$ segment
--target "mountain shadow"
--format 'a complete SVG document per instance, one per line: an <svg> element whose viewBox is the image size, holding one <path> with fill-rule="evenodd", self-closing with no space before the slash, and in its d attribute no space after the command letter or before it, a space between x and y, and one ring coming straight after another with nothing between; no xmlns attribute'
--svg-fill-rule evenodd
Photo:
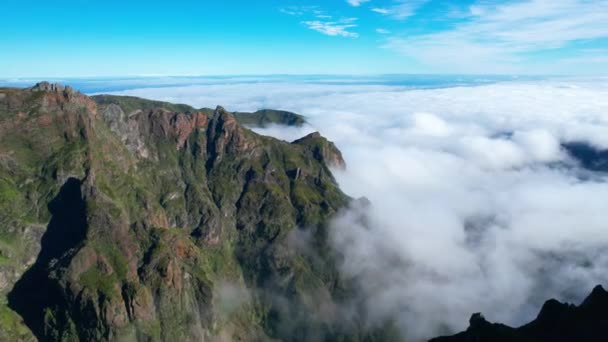
<svg viewBox="0 0 608 342"><path fill-rule="evenodd" d="M581 166L590 171L603 172L608 172L608 150L599 149L589 144L582 142L571 142L562 144L562 146L570 156L580 163Z"/></svg>
<svg viewBox="0 0 608 342"><path fill-rule="evenodd" d="M64 184L57 195L48 205L48 209L52 216L46 231L41 240L41 249L36 261L32 266L15 285L13 289L8 296L9 306L23 317L25 323L29 327L39 340L44 341L44 322L45 308L52 307L59 304L60 293L61 289L49 280L50 274L49 269L51 264L61 263L60 259L65 253L78 246L86 235L86 205L81 192L81 181L75 178L69 178Z"/></svg>

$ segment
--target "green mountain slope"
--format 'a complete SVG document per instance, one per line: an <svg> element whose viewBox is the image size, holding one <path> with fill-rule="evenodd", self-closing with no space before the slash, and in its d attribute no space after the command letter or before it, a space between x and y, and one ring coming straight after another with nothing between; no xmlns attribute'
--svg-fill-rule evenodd
<svg viewBox="0 0 608 342"><path fill-rule="evenodd" d="M166 110L175 112L192 113L199 112L209 116L213 115L214 110L209 108L196 109L190 106L183 104L174 104L166 102L156 101L128 96L104 95L98 95L90 97L101 107L105 107L113 105L119 106L126 115L130 115L139 111L148 111L161 108ZM274 124L299 127L306 123L305 118L301 115L286 111L268 109L264 109L252 113L246 112L238 112L232 113L238 122L249 127L265 127L269 125Z"/></svg>
<svg viewBox="0 0 608 342"><path fill-rule="evenodd" d="M272 124L276 124L299 127L306 123L305 117L291 112L267 109L263 109L252 113L246 113L242 112L235 113L237 120L244 125L258 127L265 127Z"/></svg>
<svg viewBox="0 0 608 342"><path fill-rule="evenodd" d="M339 190L329 167L345 165L336 146L314 133L292 144L256 134L239 124L235 116L220 107L208 113L187 107L131 98L111 99L96 96L95 101L67 87L42 83L30 89L0 89L0 303L0 340L97 341L266 341L367 340L386 337L381 330L366 332L355 319L345 321L342 303L348 301L351 289L339 276L327 238L327 220L351 200Z"/></svg>

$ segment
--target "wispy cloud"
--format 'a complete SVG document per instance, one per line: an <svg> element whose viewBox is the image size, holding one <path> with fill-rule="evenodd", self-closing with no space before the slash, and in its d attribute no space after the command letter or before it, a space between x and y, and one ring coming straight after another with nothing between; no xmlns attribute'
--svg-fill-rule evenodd
<svg viewBox="0 0 608 342"><path fill-rule="evenodd" d="M385 46L427 64L468 72L484 72L488 71L509 72L518 72L518 65L526 62L527 54L566 47L571 43L608 37L608 1L604 0L595 1L581 0L529 0L510 4L490 4L483 2L470 6L467 20L452 29L423 35L391 37Z"/></svg>
<svg viewBox="0 0 608 342"><path fill-rule="evenodd" d="M391 16L397 19L402 19L407 18L413 15L417 9L429 0L411 0L407 1L401 0L391 7L390 12Z"/></svg>
<svg viewBox="0 0 608 342"><path fill-rule="evenodd" d="M364 3L371 1L369 0L347 0L347 3L351 5L352 6L357 7Z"/></svg>
<svg viewBox="0 0 608 342"><path fill-rule="evenodd" d="M355 23L357 20L357 18L347 18L336 21L327 21L317 20L303 21L302 23L312 30L316 31L329 36L339 36L352 38L356 38L360 35L358 33L350 31L349 29L357 27Z"/></svg>
<svg viewBox="0 0 608 342"><path fill-rule="evenodd" d="M389 16L395 19L399 19L399 20L407 18L415 14L416 10L430 0L394 0L392 5L385 7L379 7L370 9L374 12Z"/></svg>
<svg viewBox="0 0 608 342"><path fill-rule="evenodd" d="M287 7L279 8L279 11L284 14L295 16L300 16L314 9L314 7L300 6L289 6Z"/></svg>
<svg viewBox="0 0 608 342"><path fill-rule="evenodd" d="M378 13L383 14L385 15L390 13L390 11L388 9L384 8L372 8L371 11Z"/></svg>
<svg viewBox="0 0 608 342"><path fill-rule="evenodd" d="M376 31L377 33L382 34L390 34L391 32L391 31L381 28L377 28Z"/></svg>

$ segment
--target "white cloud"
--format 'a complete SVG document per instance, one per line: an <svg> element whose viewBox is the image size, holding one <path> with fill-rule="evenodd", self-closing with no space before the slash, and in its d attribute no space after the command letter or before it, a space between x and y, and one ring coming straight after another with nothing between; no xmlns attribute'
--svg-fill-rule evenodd
<svg viewBox="0 0 608 342"><path fill-rule="evenodd" d="M296 6L289 6L291 7L281 8L279 10L280 12L288 15L297 16L303 15L307 10L304 8L303 8Z"/></svg>
<svg viewBox="0 0 608 342"><path fill-rule="evenodd" d="M381 28L377 28L376 31L377 33L382 34L390 34L391 32L391 31Z"/></svg>
<svg viewBox="0 0 608 342"><path fill-rule="evenodd" d="M215 84L200 86L135 89L123 93L198 106L223 105L230 110L249 111L261 108L275 108L295 111L306 115L312 126L299 129L280 129L276 127L259 131L289 140L318 129L341 149L348 165L347 171L335 173L344 191L355 197L366 196L373 206L355 208L337 219L332 229L335 246L345 255L342 271L356 282L371 320L393 317L413 340L434 335L441 329L463 330L471 313L481 311L490 319L516 325L534 318L543 301L550 297L577 302L597 283L608 284L608 256L602 252L608 245L608 225L606 221L608 186L606 176L582 177L558 144L567 140L583 140L608 149L608 79L592 80L558 79L531 82L511 82L485 85L430 89L415 89L393 86L346 84L340 85L284 82L248 84ZM369 223L364 227L358 217L367 214ZM571 167L555 167L561 163Z"/></svg>
<svg viewBox="0 0 608 342"><path fill-rule="evenodd" d="M385 46L417 60L430 66L463 72L520 72L531 67L525 54L546 50L563 48L574 42L608 37L608 1L604 0L589 1L585 0L528 0L504 4L482 2L470 7L469 19L451 29L439 32L420 35L392 37ZM538 67L544 71L559 72L558 66L546 66L539 63ZM406 5L405 14L410 13Z"/></svg>
<svg viewBox="0 0 608 342"><path fill-rule="evenodd" d="M394 5L389 8L389 14L393 17L397 19L404 19L409 17L413 15L417 9L429 0L396 0Z"/></svg>
<svg viewBox="0 0 608 342"><path fill-rule="evenodd" d="M323 14L323 11L319 10L319 6L286 6L288 7L279 8L280 12L288 15L297 16L301 16L312 13L312 14L317 15Z"/></svg>
<svg viewBox="0 0 608 342"><path fill-rule="evenodd" d="M372 8L371 11L382 14L386 14L385 15L390 13L390 11L388 9L384 8Z"/></svg>
<svg viewBox="0 0 608 342"><path fill-rule="evenodd" d="M357 38L359 35L358 33L350 31L349 29L357 27L354 23L358 18L349 18L338 21L328 21L314 20L301 22L309 28L320 33L331 36L340 36L353 38Z"/></svg>
<svg viewBox="0 0 608 342"><path fill-rule="evenodd" d="M430 0L393 0L393 2L390 6L379 8L381 7L373 8L372 7L371 11L392 17L392 18L400 20L405 19L414 15L417 9L429 1Z"/></svg>
<svg viewBox="0 0 608 342"><path fill-rule="evenodd" d="M345 0L352 6L357 7L364 3L371 1L369 0Z"/></svg>

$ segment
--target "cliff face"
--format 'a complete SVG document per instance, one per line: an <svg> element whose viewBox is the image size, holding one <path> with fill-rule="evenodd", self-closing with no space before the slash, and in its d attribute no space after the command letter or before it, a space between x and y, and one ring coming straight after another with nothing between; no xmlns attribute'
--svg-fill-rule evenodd
<svg viewBox="0 0 608 342"><path fill-rule="evenodd" d="M43 83L29 89L0 89L0 282L1 302L0 339L85 341L98 340L154 341L249 340L285 340L356 339L368 336L360 328L341 322L340 304L349 290L338 277L327 241L326 221L338 210L350 201L338 188L328 165L345 165L334 144L315 134L292 143L261 136L241 126L234 115L219 107L213 111L195 111L187 107L137 106L138 102L96 101L67 87Z"/></svg>

